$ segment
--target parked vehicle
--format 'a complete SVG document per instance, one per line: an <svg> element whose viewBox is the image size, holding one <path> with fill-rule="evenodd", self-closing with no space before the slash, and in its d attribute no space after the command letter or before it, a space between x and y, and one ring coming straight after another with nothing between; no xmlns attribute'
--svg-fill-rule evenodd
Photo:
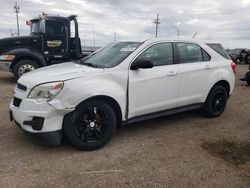
<svg viewBox="0 0 250 188"><path fill-rule="evenodd" d="M75 15L67 17L55 16L47 16L45 15L39 18L33 19L28 22L31 28L31 32L29 36L23 36L0 39L0 71L9 71L13 73L16 80L25 73L44 66L80 59L89 54L82 54L81 44L78 32L78 23ZM74 30L74 36L71 35Z"/></svg>
<svg viewBox="0 0 250 188"><path fill-rule="evenodd" d="M97 149L108 143L113 136L117 128L124 124L130 123L189 110L202 108L206 117L217 117L223 113L228 99L233 92L235 79L235 65L220 44L207 44L192 40L172 40L156 38L142 42L121 42L113 43L99 50L86 58L73 62L38 69L21 77L14 91L14 97L10 105L10 118L25 131L44 137L53 144L59 144L62 140L63 133L75 147L85 150Z"/></svg>
<svg viewBox="0 0 250 188"><path fill-rule="evenodd" d="M249 70L242 79L241 77L240 79L242 81L246 81L248 86L249 84L250 86L250 52L249 50L246 56L246 60L249 65L249 69L248 67Z"/></svg>
<svg viewBox="0 0 250 188"><path fill-rule="evenodd" d="M235 49L228 52L228 53L232 59L233 59L235 63L239 64L242 63L246 63L246 59L247 49L243 48L237 48Z"/></svg>

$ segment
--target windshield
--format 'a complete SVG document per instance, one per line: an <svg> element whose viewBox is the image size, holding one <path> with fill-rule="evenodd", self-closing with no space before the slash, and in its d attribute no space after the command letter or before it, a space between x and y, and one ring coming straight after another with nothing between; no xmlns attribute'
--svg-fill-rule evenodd
<svg viewBox="0 0 250 188"><path fill-rule="evenodd" d="M39 33L40 31L40 22L33 22L31 26L31 33Z"/></svg>
<svg viewBox="0 0 250 188"><path fill-rule="evenodd" d="M119 64L127 57L137 48L143 43L140 42L121 42L117 43L113 43L103 48L81 60L80 61L79 63L85 65L94 67L99 68L110 68L115 66Z"/></svg>

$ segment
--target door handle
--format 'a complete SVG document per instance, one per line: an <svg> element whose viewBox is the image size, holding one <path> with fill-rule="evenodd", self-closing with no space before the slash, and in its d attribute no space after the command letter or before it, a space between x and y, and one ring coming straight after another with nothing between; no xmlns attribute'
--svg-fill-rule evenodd
<svg viewBox="0 0 250 188"><path fill-rule="evenodd" d="M205 68L203 69L207 70L211 69L211 66L209 65L205 65Z"/></svg>
<svg viewBox="0 0 250 188"><path fill-rule="evenodd" d="M170 71L167 75L168 76L176 76L177 74L178 73L174 71Z"/></svg>

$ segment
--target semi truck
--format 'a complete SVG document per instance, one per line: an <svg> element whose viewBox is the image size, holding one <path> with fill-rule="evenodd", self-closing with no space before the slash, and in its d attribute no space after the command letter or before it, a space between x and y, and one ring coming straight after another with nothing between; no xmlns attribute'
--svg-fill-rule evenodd
<svg viewBox="0 0 250 188"><path fill-rule="evenodd" d="M70 61L74 61L82 58L89 54L82 53L81 42L79 35L78 28L77 15L72 15L67 17L57 16L43 14L37 18L31 20L26 22L30 27L30 35L26 36L22 36L12 37L0 39L0 71L10 71L14 76L17 81L20 76L35 69L46 66Z"/></svg>

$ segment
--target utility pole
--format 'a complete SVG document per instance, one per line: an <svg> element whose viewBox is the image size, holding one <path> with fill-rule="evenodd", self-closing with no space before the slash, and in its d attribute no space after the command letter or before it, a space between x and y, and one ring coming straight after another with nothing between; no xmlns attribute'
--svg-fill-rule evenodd
<svg viewBox="0 0 250 188"><path fill-rule="evenodd" d="M116 32L114 32L114 41L118 40L116 38Z"/></svg>
<svg viewBox="0 0 250 188"><path fill-rule="evenodd" d="M83 43L85 47L85 31L83 31Z"/></svg>
<svg viewBox="0 0 250 188"><path fill-rule="evenodd" d="M93 30L93 47L95 47L95 30Z"/></svg>
<svg viewBox="0 0 250 188"><path fill-rule="evenodd" d="M180 34L180 29L178 27L174 26L176 28L177 32L177 35L179 38Z"/></svg>
<svg viewBox="0 0 250 188"><path fill-rule="evenodd" d="M20 35L19 28L19 20L18 15L20 11L20 9L19 4L18 6L16 1L14 7L14 12L16 13L17 27L17 35L19 36Z"/></svg>
<svg viewBox="0 0 250 188"><path fill-rule="evenodd" d="M159 14L157 14L157 16L156 21L155 19L153 23L157 25L156 26L155 37L158 37L158 26L160 23Z"/></svg>

